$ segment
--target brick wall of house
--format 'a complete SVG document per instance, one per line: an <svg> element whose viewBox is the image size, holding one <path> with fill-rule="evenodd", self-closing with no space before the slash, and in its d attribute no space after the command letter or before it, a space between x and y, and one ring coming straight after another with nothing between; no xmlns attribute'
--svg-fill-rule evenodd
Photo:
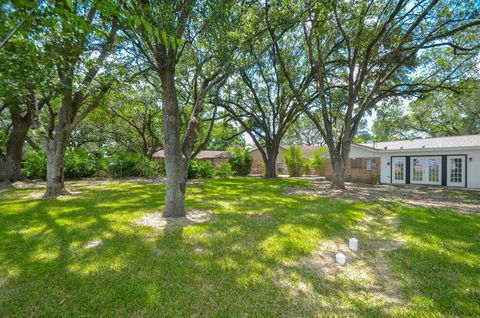
<svg viewBox="0 0 480 318"><path fill-rule="evenodd" d="M346 177L346 181L351 182L367 183L372 184L376 184L380 182L380 158L376 157L365 157L361 158L349 159L347 165ZM332 175L333 173L329 158L328 158L325 172L325 176L327 180L332 180ZM371 166L371 170L367 169L367 164Z"/></svg>
<svg viewBox="0 0 480 318"><path fill-rule="evenodd" d="M264 174L265 170L263 159L260 152L256 149L251 152L252 160L251 174L257 175ZM279 152L276 161L277 174L288 174L288 169L284 161L285 150L281 148L280 147Z"/></svg>
<svg viewBox="0 0 480 318"><path fill-rule="evenodd" d="M252 160L251 174L257 175L264 174L265 170L263 159L259 151L256 149L251 152ZM279 153L276 160L276 167L278 175L287 175L289 174L287 165L286 164L284 158L286 150L285 148L280 148ZM304 172L304 175L318 175L317 172L312 169ZM304 151L304 157L307 159L312 159L313 157L312 152L306 153Z"/></svg>

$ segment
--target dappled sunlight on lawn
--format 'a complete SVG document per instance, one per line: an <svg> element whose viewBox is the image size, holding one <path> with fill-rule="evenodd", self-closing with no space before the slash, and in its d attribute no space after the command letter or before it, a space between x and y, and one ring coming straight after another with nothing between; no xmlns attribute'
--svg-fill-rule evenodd
<svg viewBox="0 0 480 318"><path fill-rule="evenodd" d="M217 179L187 188L187 206L214 214L202 223L179 224L161 229L137 224L144 217L163 210L164 185L120 182L90 185L74 184L71 189L83 193L56 199L34 199L25 197L39 190L0 190L1 213L0 220L0 315L15 316L100 316L238 316L247 313L265 316L363 315L367 316L416 314L459 315L474 315L480 312L478 302L478 282L480 257L479 242L480 225L477 217L404 206L398 203L378 203L307 196L286 196L284 188L309 186L309 181L297 179L266 180L257 178L233 178L225 180ZM346 240L354 235L360 239L360 253L346 252L350 262L345 268L334 263L333 256L337 250L346 248Z"/></svg>

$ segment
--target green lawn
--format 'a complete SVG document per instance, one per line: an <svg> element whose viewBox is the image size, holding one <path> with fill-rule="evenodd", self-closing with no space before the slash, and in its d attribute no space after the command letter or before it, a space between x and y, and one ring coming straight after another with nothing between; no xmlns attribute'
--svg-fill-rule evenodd
<svg viewBox="0 0 480 318"><path fill-rule="evenodd" d="M398 202L377 203L285 195L283 188L307 186L309 181L283 179L279 180L233 179L209 180L206 184L188 187L188 207L206 210L216 215L204 223L161 230L133 224L142 216L162 209L164 186L123 182L109 182L102 185L71 185L70 189L82 193L58 199L36 199L31 196L43 190L0 190L0 316L104 316L219 317L268 316L272 317L353 316L480 316L480 220L478 214L466 215L455 211L408 207ZM351 262L345 267L338 266L331 261L336 250L344 248L347 239L354 235L360 239L361 253L349 255ZM94 240L104 240L102 245L87 250L84 245Z"/></svg>

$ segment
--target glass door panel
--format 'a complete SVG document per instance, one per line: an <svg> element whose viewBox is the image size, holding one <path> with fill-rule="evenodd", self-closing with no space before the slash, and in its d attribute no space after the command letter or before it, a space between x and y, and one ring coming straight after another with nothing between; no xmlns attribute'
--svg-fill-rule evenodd
<svg viewBox="0 0 480 318"><path fill-rule="evenodd" d="M413 157L412 160L411 165L411 169L412 183L423 183L424 179L424 158L418 157Z"/></svg>
<svg viewBox="0 0 480 318"><path fill-rule="evenodd" d="M447 165L448 163L447 170L447 186L465 186L465 156L448 156Z"/></svg>
<svg viewBox="0 0 480 318"><path fill-rule="evenodd" d="M426 173L426 180L428 180L428 183L433 184L441 184L441 157L428 157L428 167Z"/></svg>
<svg viewBox="0 0 480 318"><path fill-rule="evenodd" d="M411 182L419 184L428 184L441 185L441 166L442 162L441 157L411 157Z"/></svg>
<svg viewBox="0 0 480 318"><path fill-rule="evenodd" d="M392 166L393 164L392 171L392 175L393 173L392 179L392 183L405 183L405 174L406 170L405 163L405 157L402 157L398 158L392 158Z"/></svg>

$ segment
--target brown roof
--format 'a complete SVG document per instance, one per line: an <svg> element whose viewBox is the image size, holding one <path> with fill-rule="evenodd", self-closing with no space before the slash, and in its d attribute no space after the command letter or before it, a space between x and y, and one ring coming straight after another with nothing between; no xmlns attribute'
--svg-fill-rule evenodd
<svg viewBox="0 0 480 318"><path fill-rule="evenodd" d="M204 160L213 159L219 159L228 158L230 154L226 151L200 151L200 152L196 157L196 159ZM156 152L151 156L155 159L163 159L164 157L164 150L160 150Z"/></svg>

